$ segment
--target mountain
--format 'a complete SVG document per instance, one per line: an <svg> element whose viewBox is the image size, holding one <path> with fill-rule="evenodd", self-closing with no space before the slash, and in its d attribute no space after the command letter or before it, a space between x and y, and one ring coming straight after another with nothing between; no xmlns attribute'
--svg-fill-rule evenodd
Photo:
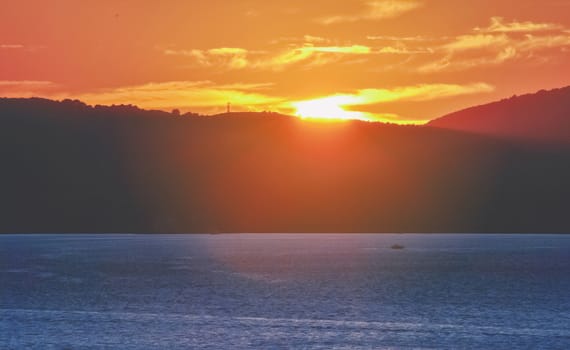
<svg viewBox="0 0 570 350"><path fill-rule="evenodd" d="M538 146L471 133L432 127L388 125L355 121L343 123L315 123L273 113L230 114L208 117L142 110L132 106L89 106L77 101L53 101L41 99L0 99L0 232L158 232L570 232L567 205L570 194L570 150L556 145Z"/></svg>
<svg viewBox="0 0 570 350"><path fill-rule="evenodd" d="M514 96L508 99L480 106L470 108L447 115L430 122L429 126L476 133L495 136L504 138L552 143L561 143L570 144L570 87L541 92L520 96Z"/></svg>

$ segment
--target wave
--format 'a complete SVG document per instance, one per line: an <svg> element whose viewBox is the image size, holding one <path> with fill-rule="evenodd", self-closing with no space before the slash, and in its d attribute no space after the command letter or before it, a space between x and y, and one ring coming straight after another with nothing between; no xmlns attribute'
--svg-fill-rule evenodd
<svg viewBox="0 0 570 350"><path fill-rule="evenodd" d="M161 322L215 323L221 325L232 324L236 326L253 327L287 328L320 329L333 329L339 331L364 331L426 333L452 333L456 335L462 334L472 336L508 336L557 337L570 338L570 329L538 328L519 328L492 326L444 324L438 323L391 322L379 321L347 320L292 318L281 318L246 316L223 316L188 314L166 313L99 311L80 311L0 308L0 321L5 321L13 318L40 319L52 318L60 320L65 319L75 322L83 320L93 322L99 318L103 321L115 320L122 321L148 322L155 320Z"/></svg>

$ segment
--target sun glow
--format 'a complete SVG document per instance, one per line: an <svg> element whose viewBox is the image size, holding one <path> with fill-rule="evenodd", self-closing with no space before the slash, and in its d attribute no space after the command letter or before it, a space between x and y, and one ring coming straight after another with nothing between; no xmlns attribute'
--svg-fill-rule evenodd
<svg viewBox="0 0 570 350"><path fill-rule="evenodd" d="M291 103L295 110L295 115L305 119L310 119L335 121L342 120L363 120L368 121L372 119L367 113L363 112L345 110L344 106L357 104L357 100L354 96L338 95L311 100L295 102Z"/></svg>

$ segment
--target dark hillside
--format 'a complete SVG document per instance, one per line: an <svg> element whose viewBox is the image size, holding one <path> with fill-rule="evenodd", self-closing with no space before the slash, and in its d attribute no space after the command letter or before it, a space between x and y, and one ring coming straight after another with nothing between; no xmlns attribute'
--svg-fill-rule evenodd
<svg viewBox="0 0 570 350"><path fill-rule="evenodd" d="M92 107L73 101L58 102L36 99L0 99L0 232L496 232L570 232L570 221L567 214L570 191L570 153L563 148L551 147L534 148L509 141L444 129L359 122L325 124L308 122L276 114L223 115L215 117L179 116L162 112L144 111L130 106Z"/></svg>
<svg viewBox="0 0 570 350"><path fill-rule="evenodd" d="M570 144L570 87L541 92L520 96L480 106L470 108L450 114L429 123L430 126L462 131L471 132L519 140L537 141L543 143L553 143Z"/></svg>

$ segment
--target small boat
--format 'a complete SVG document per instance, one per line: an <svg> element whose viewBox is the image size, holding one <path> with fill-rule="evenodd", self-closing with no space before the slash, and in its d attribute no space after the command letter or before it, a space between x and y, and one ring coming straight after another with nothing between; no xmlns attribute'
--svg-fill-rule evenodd
<svg viewBox="0 0 570 350"><path fill-rule="evenodd" d="M391 246L391 249L397 250L401 250L406 248L403 245L395 244Z"/></svg>

